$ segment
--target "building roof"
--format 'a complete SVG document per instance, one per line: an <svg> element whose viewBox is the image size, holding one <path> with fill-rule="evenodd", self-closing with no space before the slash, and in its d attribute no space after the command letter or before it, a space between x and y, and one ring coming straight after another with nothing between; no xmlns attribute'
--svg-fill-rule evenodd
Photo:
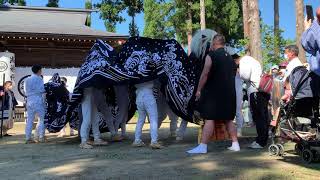
<svg viewBox="0 0 320 180"><path fill-rule="evenodd" d="M122 35L115 33L107 32L103 31L95 30L85 25L86 19L89 14L96 10L74 9L57 8L41 7L34 7L12 6L0 6L0 15L1 19L0 24L0 35L14 34L24 36L32 36L37 37L41 36L48 37L48 36L64 38L85 38L94 39L98 38L107 39L120 39L127 38L127 35Z"/></svg>

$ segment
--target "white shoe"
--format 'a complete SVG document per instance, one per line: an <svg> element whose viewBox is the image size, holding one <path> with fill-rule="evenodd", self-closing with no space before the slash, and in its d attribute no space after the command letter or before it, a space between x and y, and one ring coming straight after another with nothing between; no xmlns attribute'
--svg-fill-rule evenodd
<svg viewBox="0 0 320 180"><path fill-rule="evenodd" d="M226 148L231 151L237 152L240 151L240 146L236 147L233 146Z"/></svg>
<svg viewBox="0 0 320 180"><path fill-rule="evenodd" d="M256 142L255 140L249 147L253 149L263 149L263 147L257 143Z"/></svg>
<svg viewBox="0 0 320 180"><path fill-rule="evenodd" d="M232 142L232 146L227 148L228 150L237 152L240 151L240 147L239 142Z"/></svg>
<svg viewBox="0 0 320 180"><path fill-rule="evenodd" d="M206 154L207 152L207 148L201 147L199 144L198 146L188 151L187 152L187 153L192 154Z"/></svg>

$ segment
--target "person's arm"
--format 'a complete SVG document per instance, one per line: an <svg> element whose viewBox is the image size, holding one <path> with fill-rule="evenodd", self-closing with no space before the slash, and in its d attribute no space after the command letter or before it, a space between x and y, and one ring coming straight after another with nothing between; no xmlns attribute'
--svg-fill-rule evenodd
<svg viewBox="0 0 320 180"><path fill-rule="evenodd" d="M201 93L201 91L206 83L208 78L208 76L210 72L212 64L212 60L210 56L206 56L205 63L203 70L201 74L200 79L197 90L196 95L197 98L199 98Z"/></svg>
<svg viewBox="0 0 320 180"><path fill-rule="evenodd" d="M301 44L305 51L306 51L310 54L314 56L316 56L317 51L319 51L319 40L318 40L320 37L319 31L320 33L320 26L318 22L316 21L314 21L311 26L311 27L306 30L302 35L301 40Z"/></svg>

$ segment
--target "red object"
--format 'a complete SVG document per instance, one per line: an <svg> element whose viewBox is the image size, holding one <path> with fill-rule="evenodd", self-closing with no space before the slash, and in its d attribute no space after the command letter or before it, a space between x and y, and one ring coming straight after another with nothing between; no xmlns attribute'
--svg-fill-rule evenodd
<svg viewBox="0 0 320 180"><path fill-rule="evenodd" d="M225 122L226 121L215 120L214 127L214 132L211 138L211 140L216 141L229 139L230 138L226 129Z"/></svg>
<svg viewBox="0 0 320 180"><path fill-rule="evenodd" d="M287 67L288 63L287 61L281 63L280 62L279 67Z"/></svg>
<svg viewBox="0 0 320 180"><path fill-rule="evenodd" d="M260 92L264 92L270 94L272 90L273 86L273 79L272 75L267 74L263 74L261 77L259 86L259 90Z"/></svg>

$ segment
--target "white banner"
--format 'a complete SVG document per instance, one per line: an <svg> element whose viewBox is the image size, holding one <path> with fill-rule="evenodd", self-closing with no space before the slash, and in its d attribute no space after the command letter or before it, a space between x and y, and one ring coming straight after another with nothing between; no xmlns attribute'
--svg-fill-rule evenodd
<svg viewBox="0 0 320 180"><path fill-rule="evenodd" d="M0 52L0 85L2 86L4 82L3 81L3 75L5 75L5 81L12 81L14 79L15 63L15 56L14 54L7 51L8 52Z"/></svg>

